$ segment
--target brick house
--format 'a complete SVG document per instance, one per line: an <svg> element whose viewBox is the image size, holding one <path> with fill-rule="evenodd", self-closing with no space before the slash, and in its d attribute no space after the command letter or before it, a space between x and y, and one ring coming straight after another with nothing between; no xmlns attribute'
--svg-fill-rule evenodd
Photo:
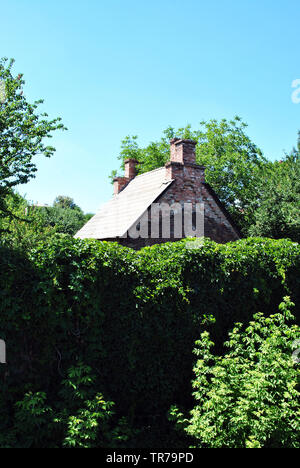
<svg viewBox="0 0 300 468"><path fill-rule="evenodd" d="M114 178L114 197L104 205L100 209L77 233L74 237L81 238L91 238L109 241L116 241L123 245L137 249L157 243L169 241L175 241L188 236L199 237L199 233L219 243L223 243L239 239L241 235L239 230L209 184L205 183L205 167L196 164L195 153L196 141L173 138L170 143L170 160L165 166L136 176L136 166L138 162L132 158L125 161L125 176ZM191 214L191 229L184 221L187 212ZM203 230L198 230L197 223L201 216Z"/></svg>

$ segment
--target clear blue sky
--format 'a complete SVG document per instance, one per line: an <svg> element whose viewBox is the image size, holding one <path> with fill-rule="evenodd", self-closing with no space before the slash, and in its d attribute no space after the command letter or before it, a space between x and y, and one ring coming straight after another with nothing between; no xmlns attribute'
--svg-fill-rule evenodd
<svg viewBox="0 0 300 468"><path fill-rule="evenodd" d="M281 159L284 150L289 151L295 145L300 124L300 105L292 102L292 81L300 78L299 0L34 0L12 0L1 3L1 25L0 34L1 56L14 57L16 61L14 71L23 73L26 81L25 94L29 100L45 98L44 108L51 117L60 116L70 131L56 134L52 141L58 150L52 159L39 159L36 179L18 190L30 200L51 204L58 194L69 195L86 211L95 212L101 203L111 197L112 189L108 177L111 171L119 166L117 158L121 139L128 134L139 135L141 145L160 138L163 129L170 125L178 127L191 123L195 129L200 121L212 118L231 118L238 113L248 124L248 134L270 159Z"/></svg>

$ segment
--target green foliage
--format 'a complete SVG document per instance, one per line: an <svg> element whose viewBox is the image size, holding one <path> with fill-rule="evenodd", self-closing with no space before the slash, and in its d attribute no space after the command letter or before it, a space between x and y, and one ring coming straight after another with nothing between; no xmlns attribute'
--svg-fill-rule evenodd
<svg viewBox="0 0 300 468"><path fill-rule="evenodd" d="M53 410L46 403L47 398L45 392L39 392L33 393L30 391L25 394L23 399L15 403L15 415L14 426L1 435L0 440L0 447L6 446L9 441L10 447L16 448L45 447L49 444L51 445L51 420L53 416Z"/></svg>
<svg viewBox="0 0 300 468"><path fill-rule="evenodd" d="M46 227L54 227L56 232L66 234L73 235L89 220L92 215L91 214L85 215L79 207L74 208L66 207L57 204L52 207L47 207L40 209L43 220L43 225Z"/></svg>
<svg viewBox="0 0 300 468"><path fill-rule="evenodd" d="M200 340L196 342L197 347L194 351L198 358L194 368L195 378L192 384L195 390L193 394L197 402L188 419L184 419L183 414L173 407L171 413L188 434L193 437L198 447L221 448L300 448L300 426L299 381L300 373L296 363L292 361L293 343L300 335L300 327L287 324L293 318L289 309L295 305L286 296L279 306L279 313L266 317L261 313L256 314L245 330L241 323L236 323L225 345L228 351L224 356L214 356L211 351L212 344L208 332L202 333Z"/></svg>
<svg viewBox="0 0 300 468"><path fill-rule="evenodd" d="M105 401L101 393L95 393L93 386L95 379L91 373L91 369L81 363L72 367L67 371L67 379L62 381L62 389L53 403L52 407L48 406L47 395L43 392L27 392L22 400L15 404L14 426L8 428L6 432L0 435L0 447L6 446L28 448L56 447L75 448L87 448L108 446L113 441L115 445L127 439L126 428L127 422L123 419L118 422L116 427L111 426L111 420L114 414L112 410L113 402Z"/></svg>
<svg viewBox="0 0 300 468"><path fill-rule="evenodd" d="M63 400L62 409L54 421L63 427L63 446L69 448L91 448L96 446L101 447L108 434L110 429L108 422L114 413L110 410L114 403L105 401L101 392L93 395L95 378L91 373L91 368L80 363L79 365L71 367L68 373L68 378L62 382L64 387L61 393Z"/></svg>
<svg viewBox="0 0 300 468"><path fill-rule="evenodd" d="M108 395L115 404L117 420L111 420L111 428L120 436L132 437L132 427L138 428L145 434L149 434L149 428L155 428L161 444L165 414L173 401L188 408L190 400L190 381L192 377L192 350L201 330L209 329L218 352L222 352L227 333L237 321L249 323L254 309L267 313L278 306L283 296L289 295L296 305L295 315L299 321L300 287L300 246L289 241L254 238L221 245L206 239L202 247L195 249L186 248L191 239L148 247L137 252L113 243L74 239L65 235L55 235L31 247L25 254L0 246L0 336L7 344L7 366L0 366L0 434L6 434L15 424L15 404L29 394L43 396L41 417L61 419L52 432L51 444L60 446L75 437L77 444L93 444L94 414L105 410L96 406L98 394ZM71 374L72 386L62 384L69 372L80 361L92 370L93 380L90 385L80 384L85 393L83 398L72 397L76 405L72 406L62 388L70 394L79 386L76 375ZM86 441L79 438L79 427L85 427L90 438ZM126 417L127 423L117 430L121 417ZM96 445L104 443L97 431ZM62 417L63 404L69 411ZM104 422L97 416L98 429ZM107 446L115 442L113 437L106 442ZM31 440L32 446L43 442Z"/></svg>
<svg viewBox="0 0 300 468"><path fill-rule="evenodd" d="M44 102L42 100L36 101L32 104L29 103L23 93L23 86L25 82L20 74L15 78L12 73L13 60L0 59L0 79L5 85L5 100L0 100L0 217L10 216L10 212L5 202L7 196L13 188L20 184L26 184L35 174L36 170L36 166L33 161L35 156L40 155L51 157L55 150L52 146L45 145L44 140L52 136L52 132L58 129L65 130L60 118L49 120L46 113L38 114L38 106Z"/></svg>
<svg viewBox="0 0 300 468"><path fill-rule="evenodd" d="M57 196L53 203L54 208L55 207L68 208L81 211L81 210L75 203L72 197L65 196L59 195L61 196Z"/></svg>
<svg viewBox="0 0 300 468"><path fill-rule="evenodd" d="M22 251L26 251L34 247L43 239L53 237L56 232L54 225L46 224L43 209L38 208L34 209L23 197L16 193L11 192L5 199L5 204L12 216L1 218L0 216L0 238L2 243L15 249Z"/></svg>
<svg viewBox="0 0 300 468"><path fill-rule="evenodd" d="M249 202L256 197L256 190L261 171L264 167L266 163L266 159L262 156L262 152L250 139L245 132L247 125L238 117L230 121L223 119L219 122L215 120L200 123L205 128L199 131L197 135L198 146L197 151L197 161L207 167L206 174L206 179L213 187L221 200L237 222L244 228L249 224Z"/></svg>
<svg viewBox="0 0 300 468"><path fill-rule="evenodd" d="M29 204L28 201L18 194L11 192L6 198L5 203L12 216L3 218L0 222L1 242L17 249L25 251L37 245L43 239L48 238L49 240L57 233L73 235L94 215L90 214L84 214L80 207L78 207L70 197L57 197L52 206L37 206Z"/></svg>
<svg viewBox="0 0 300 468"><path fill-rule="evenodd" d="M298 242L300 241L300 132L299 134L298 147L294 150L280 162L270 163L266 168L259 187L257 200L252 200L253 210L253 222L248 231L250 235L266 236L274 238L280 238L287 237Z"/></svg>

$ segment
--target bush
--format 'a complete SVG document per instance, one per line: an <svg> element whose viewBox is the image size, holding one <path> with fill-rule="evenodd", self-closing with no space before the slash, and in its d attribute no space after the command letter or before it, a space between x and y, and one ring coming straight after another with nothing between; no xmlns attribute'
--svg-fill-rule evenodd
<svg viewBox="0 0 300 468"><path fill-rule="evenodd" d="M218 352L222 351L225 336L236 321L249 322L253 310L260 310L265 313L278 307L282 297L288 294L297 305L294 313L299 319L300 287L300 246L287 240L249 239L223 245L208 240L198 249L186 248L187 240L148 247L136 252L113 243L74 239L64 234L38 244L25 255L0 246L0 338L6 340L8 365L0 367L0 432L14 424L16 402L23 401L25 394L46 393L48 406L52 408L69 369L81 361L91 368L95 378L93 384L94 394L100 392L116 403L116 413L127 418L128 424L146 428L156 423L159 427L173 401L188 407L191 402L190 383L192 376L192 348L201 331L208 326Z"/></svg>
<svg viewBox="0 0 300 468"><path fill-rule="evenodd" d="M171 416L177 416L178 424L183 425L186 432L194 438L198 447L221 448L300 448L300 408L298 387L300 372L292 358L293 344L300 335L300 329L297 325L290 326L286 323L293 317L290 312L290 308L295 305L286 297L279 307L281 312L267 318L261 313L256 314L244 332L242 323L236 323L225 345L229 351L223 356L219 357L213 355L210 350L213 345L206 331L201 336L201 340L196 342L197 348L193 351L199 358L194 368L195 378L193 382L194 394L197 404L191 412L191 419L183 419L183 414L173 407L171 411Z"/></svg>
<svg viewBox="0 0 300 468"><path fill-rule="evenodd" d="M44 392L26 393L23 399L15 404L15 413L14 426L7 429L4 434L0 435L0 446L18 448L57 448L61 447L70 448L83 448L104 447L114 442L114 446L127 439L125 419L119 421L117 426L113 429L110 421L114 413L111 409L114 403L109 401L105 401L101 393L94 394L94 378L89 367L79 363L67 372L67 379L62 382L62 388L52 407L48 406L47 396Z"/></svg>

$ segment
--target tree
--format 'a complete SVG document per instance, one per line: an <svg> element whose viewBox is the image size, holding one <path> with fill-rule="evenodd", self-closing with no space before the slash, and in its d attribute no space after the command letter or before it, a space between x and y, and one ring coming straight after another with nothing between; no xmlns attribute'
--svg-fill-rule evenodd
<svg viewBox="0 0 300 468"><path fill-rule="evenodd" d="M74 235L93 215L92 213L84 214L83 210L74 202L73 198L66 196L60 195L55 198L53 203L53 207L46 208L47 218L47 223L50 225L55 225L58 232Z"/></svg>
<svg viewBox="0 0 300 468"><path fill-rule="evenodd" d="M85 215L82 210L78 207L75 208L65 207L58 205L54 205L53 207L49 207L41 208L43 217L44 226L52 227L56 229L56 232L72 235L74 235L88 220L93 215L89 214Z"/></svg>
<svg viewBox="0 0 300 468"><path fill-rule="evenodd" d="M60 195L56 197L53 203L53 206L56 207L66 208L75 209L80 209L74 202L73 198L66 196Z"/></svg>
<svg viewBox="0 0 300 468"><path fill-rule="evenodd" d="M193 382L194 394L197 403L190 414L190 418L185 419L175 406L171 409L171 414L200 447L219 448L300 448L300 437L299 370L293 356L295 342L299 335L299 326L287 323L294 319L289 309L295 305L286 296L279 307L279 312L266 318L260 313L255 314L245 331L241 323L236 324L225 345L229 352L223 356L214 356L210 350L213 345L207 332L203 333L194 351L198 358L194 369L195 377Z"/></svg>
<svg viewBox="0 0 300 468"><path fill-rule="evenodd" d="M0 217L13 216L6 203L6 197L11 191L17 185L26 183L35 176L36 166L33 159L40 154L46 157L51 157L56 149L52 146L48 146L43 142L47 138L51 138L53 130L66 130L59 117L49 121L47 113L38 114L38 109L39 105L44 102L42 100L34 101L31 105L27 100L23 93L23 86L25 83L21 74L16 77L12 75L12 68L14 60L8 61L5 57L0 60L0 81L2 84L2 91L5 86L5 96L1 98L0 103Z"/></svg>
<svg viewBox="0 0 300 468"><path fill-rule="evenodd" d="M29 204L27 200L17 193L11 192L6 196L5 201L6 210L11 215L0 218L1 245L6 245L15 249L19 249L23 252L35 246L41 240L47 238L49 239L56 234L56 227L45 224L43 209L39 208L35 208Z"/></svg>
<svg viewBox="0 0 300 468"><path fill-rule="evenodd" d="M285 157L282 161L271 163L266 167L264 174L259 185L258 195L257 200L253 200L254 207L253 212L253 223L248 230L248 234L254 236L264 236L274 238L280 238L287 237L295 241L300 242L300 131L299 133L297 148L294 148L290 154Z"/></svg>
<svg viewBox="0 0 300 468"><path fill-rule="evenodd" d="M52 206L36 206L31 204L19 194L11 192L5 199L7 210L11 213L11 217L0 218L0 231L2 231L1 242L17 249L27 250L35 246L41 240L45 238L49 239L58 233L73 235L94 215L90 214L84 214L80 207L76 205L71 197L60 196L56 198ZM70 205L74 206L71 209Z"/></svg>
<svg viewBox="0 0 300 468"><path fill-rule="evenodd" d="M143 173L164 165L169 159L169 140L174 137L189 138L197 140L196 159L198 163L206 166L206 179L212 186L225 206L245 233L252 221L251 200L256 199L258 183L263 169L267 163L260 150L245 133L247 125L237 116L232 120L228 121L224 119L220 121L214 120L207 122L201 122L199 130L192 130L190 124L175 131L171 126L165 130L161 139L156 142L152 142L144 148L138 146L137 136L127 136L122 142L120 155L121 167L124 168L124 160L130 157L139 160L138 172ZM117 173L113 170L112 177Z"/></svg>

